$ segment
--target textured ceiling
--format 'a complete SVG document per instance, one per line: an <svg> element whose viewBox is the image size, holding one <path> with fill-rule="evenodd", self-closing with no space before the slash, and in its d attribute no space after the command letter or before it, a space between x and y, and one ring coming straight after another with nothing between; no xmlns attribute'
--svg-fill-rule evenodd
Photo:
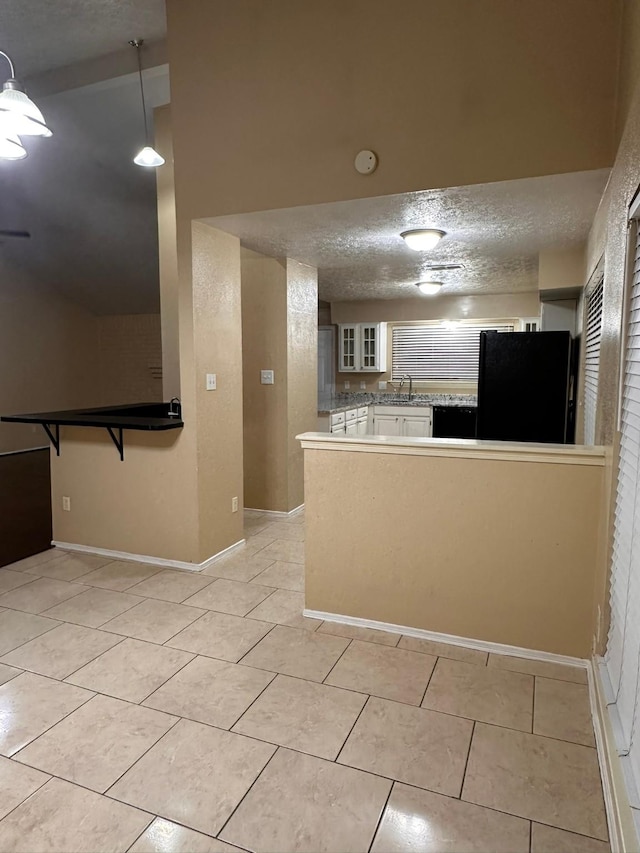
<svg viewBox="0 0 640 853"><path fill-rule="evenodd" d="M18 77L26 77L48 70L103 56L122 49L130 38L141 37L148 41L162 40L166 35L165 0L0 0L0 48L12 56Z"/></svg>
<svg viewBox="0 0 640 853"><path fill-rule="evenodd" d="M456 188L442 189L329 204L215 218L208 221L216 227L240 237L244 246L270 256L287 256L319 268L319 297L328 301L416 297L415 282L427 278L444 282L443 294L507 293L537 290L538 282L538 254L541 250L567 248L585 242L609 173L607 169ZM442 229L448 233L433 251L422 253L411 251L399 236L402 230L421 227ZM462 263L464 270L428 274L427 264Z"/></svg>

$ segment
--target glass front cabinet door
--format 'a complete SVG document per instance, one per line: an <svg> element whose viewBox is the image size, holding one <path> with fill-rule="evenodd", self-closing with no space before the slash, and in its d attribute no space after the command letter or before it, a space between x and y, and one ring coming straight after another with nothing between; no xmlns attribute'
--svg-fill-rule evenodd
<svg viewBox="0 0 640 853"><path fill-rule="evenodd" d="M352 324L339 326L340 351L339 356L339 372L386 372L386 323L375 323L373 324Z"/></svg>

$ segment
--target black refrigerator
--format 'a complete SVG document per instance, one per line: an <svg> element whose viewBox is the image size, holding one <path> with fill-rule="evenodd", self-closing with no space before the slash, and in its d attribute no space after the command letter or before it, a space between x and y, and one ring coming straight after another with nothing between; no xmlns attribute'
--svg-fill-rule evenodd
<svg viewBox="0 0 640 853"><path fill-rule="evenodd" d="M477 428L477 438L482 439L550 443L569 443L573 441L572 428L572 408L573 366L577 360L571 334L567 331L505 333L490 331L480 333Z"/></svg>

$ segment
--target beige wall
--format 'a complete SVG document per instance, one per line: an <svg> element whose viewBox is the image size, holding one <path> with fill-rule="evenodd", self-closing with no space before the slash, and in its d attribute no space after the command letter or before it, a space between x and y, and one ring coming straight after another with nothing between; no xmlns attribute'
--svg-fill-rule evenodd
<svg viewBox="0 0 640 853"><path fill-rule="evenodd" d="M538 287L540 291L559 290L567 288L578 288L583 286L585 279L585 245L569 249L544 250L539 253Z"/></svg>
<svg viewBox="0 0 640 853"><path fill-rule="evenodd" d="M161 325L159 314L142 315L123 315L103 316L98 318L100 367L99 382L102 405L111 405L140 402L163 401Z"/></svg>
<svg viewBox="0 0 640 853"><path fill-rule="evenodd" d="M603 478L602 458L594 465L473 458L454 458L327 450L305 450L306 541L306 582L305 605L308 609L402 625L469 638L587 658L591 650L593 596L599 540Z"/></svg>
<svg viewBox="0 0 640 853"><path fill-rule="evenodd" d="M198 564L242 539L242 512L232 513L232 497L238 497L240 508L243 503L242 391L240 291L240 247L237 239L200 223L193 223L193 287L180 296L186 306L180 317L186 340L180 363L184 429L160 433L125 432L125 462L121 462L109 437L98 429L62 429L61 456L52 463L52 492L54 511L54 540ZM205 391L205 374L217 373L217 391ZM71 497L72 512L61 511L62 495Z"/></svg>
<svg viewBox="0 0 640 853"><path fill-rule="evenodd" d="M317 421L317 362L318 350L316 316L317 308L317 270L291 259L287 259L288 302L287 306L288 386L288 510L296 508L304 502L303 452L295 436L302 432L315 429Z"/></svg>
<svg viewBox="0 0 640 853"><path fill-rule="evenodd" d="M200 561L243 539L243 443L241 280L240 247L238 239L201 223L193 223L192 335L193 359L184 358L185 352L181 348L181 387L191 386L189 393L183 395L186 417L192 418L197 453L195 459L190 458L188 476L195 475L197 484L197 503L190 504L189 511L197 513L199 524L198 549ZM217 377L217 391L206 391L205 373L215 373ZM238 497L239 512L232 512L232 497Z"/></svg>
<svg viewBox="0 0 640 853"><path fill-rule="evenodd" d="M317 343L316 311L317 307L317 270L292 260L269 258L248 250L242 250L242 300L245 506L276 511L289 511L303 503L303 455L295 434L313 428L316 420ZM261 385L260 369L274 369L275 385Z"/></svg>
<svg viewBox="0 0 640 853"><path fill-rule="evenodd" d="M54 541L189 562L201 562L197 547L197 517L188 504L193 425L189 424L185 429L156 433L126 431L123 463L105 430L61 427L61 456L51 455L53 536ZM71 512L62 511L62 496L71 498Z"/></svg>
<svg viewBox="0 0 640 853"><path fill-rule="evenodd" d="M58 410L162 399L160 315L121 315L97 317L71 302L27 280L20 280L14 275L3 277L0 293L0 351L3 366L0 372L0 414ZM16 424L0 424L0 453L49 444L42 427Z"/></svg>
<svg viewBox="0 0 640 853"><path fill-rule="evenodd" d="M154 126L157 150L162 154L166 161L163 167L156 170L157 189L160 299L161 305L163 385L164 397L167 400L180 395L179 311L178 269L177 262L175 193L173 158L173 146L170 107L165 106L154 110Z"/></svg>
<svg viewBox="0 0 640 853"><path fill-rule="evenodd" d="M167 10L178 215L195 218L549 174L602 168L611 164L620 3L595 0L484 0L480 3L463 0L406 0L402 4L381 0L279 0L276 5L253 0L167 0ZM362 148L373 148L381 161L374 175L363 177L353 169L354 155Z"/></svg>
<svg viewBox="0 0 640 853"><path fill-rule="evenodd" d="M9 278L4 270L0 292L0 414L44 411L98 405L102 402L99 375L98 319L75 305L13 275ZM13 424L0 424L0 452L47 445L48 441L41 427Z"/></svg>
<svg viewBox="0 0 640 853"><path fill-rule="evenodd" d="M243 249L241 266L242 274L242 294L244 477L245 506L280 511L288 511L287 437L288 419L288 396L287 379L288 357L287 332L287 281L286 260L269 258ZM273 369L275 376L275 385L262 385L260 381L260 369Z"/></svg>

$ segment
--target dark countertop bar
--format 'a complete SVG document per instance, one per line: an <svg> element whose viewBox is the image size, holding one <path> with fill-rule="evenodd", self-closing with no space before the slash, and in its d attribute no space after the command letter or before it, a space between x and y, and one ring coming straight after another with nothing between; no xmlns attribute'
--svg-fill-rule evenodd
<svg viewBox="0 0 640 853"><path fill-rule="evenodd" d="M97 427L121 429L158 431L182 428L184 423L181 417L168 417L169 403L141 403L127 405L86 409L9 415L0 417L0 421L7 422L32 423L44 425Z"/></svg>

